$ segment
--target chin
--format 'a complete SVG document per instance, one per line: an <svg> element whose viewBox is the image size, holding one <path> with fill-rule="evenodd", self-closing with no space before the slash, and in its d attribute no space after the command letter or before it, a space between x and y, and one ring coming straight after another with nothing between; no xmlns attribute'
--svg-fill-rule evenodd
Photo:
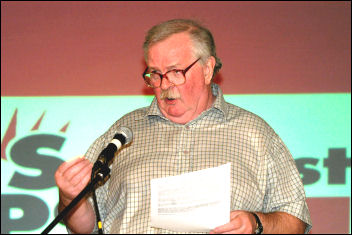
<svg viewBox="0 0 352 235"><path fill-rule="evenodd" d="M176 117L176 118L181 116L185 113L183 111L179 110L178 109L173 107L169 107L167 111L167 114L170 116Z"/></svg>
<svg viewBox="0 0 352 235"><path fill-rule="evenodd" d="M164 115L166 114L168 117L175 118L179 118L184 115L185 111L182 108L173 106L174 105L165 105L164 112L165 112Z"/></svg>

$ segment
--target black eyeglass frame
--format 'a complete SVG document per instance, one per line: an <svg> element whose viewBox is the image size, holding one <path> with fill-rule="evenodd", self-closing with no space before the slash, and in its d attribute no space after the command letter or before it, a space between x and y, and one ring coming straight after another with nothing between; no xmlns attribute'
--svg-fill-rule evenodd
<svg viewBox="0 0 352 235"><path fill-rule="evenodd" d="M155 87L151 85L148 83L146 78L145 77L146 74L152 74L147 72L149 68L147 67L143 73L143 75L142 75L145 82L149 87L156 88L160 87L162 83L162 80L165 76L168 80L168 76L167 78L166 74L172 71L178 72L182 72L182 73L184 77L185 78L183 83L176 85L181 85L185 83L186 79L186 72L197 62L202 58L199 58L190 65L186 68L182 70L183 69L174 69L170 70L163 74L157 73L158 72L153 72L154 74L158 74L160 77L160 85L157 87Z"/></svg>

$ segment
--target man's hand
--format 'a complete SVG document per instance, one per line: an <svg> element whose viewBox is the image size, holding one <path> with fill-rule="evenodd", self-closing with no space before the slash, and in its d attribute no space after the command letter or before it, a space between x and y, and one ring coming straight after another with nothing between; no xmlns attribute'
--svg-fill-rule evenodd
<svg viewBox="0 0 352 235"><path fill-rule="evenodd" d="M66 206L81 192L88 183L90 179L92 167L92 163L91 163L86 159L79 157L73 160L65 162L59 166L55 174L56 183L59 189L60 197L62 204Z"/></svg>
<svg viewBox="0 0 352 235"><path fill-rule="evenodd" d="M90 180L92 168L93 164L89 162L89 160L80 157L73 160L65 162L59 166L55 174L56 183L59 188L59 211L61 211L84 189ZM95 223L95 215L94 211L92 207L86 198L83 198L68 214L64 219L66 226L74 233L90 233L93 231Z"/></svg>
<svg viewBox="0 0 352 235"><path fill-rule="evenodd" d="M210 234L220 233L227 234L250 234L254 233L256 226L256 222L255 218L250 212L244 211L232 211L230 215L230 222L224 225L217 227L211 231L210 230Z"/></svg>
<svg viewBox="0 0 352 235"><path fill-rule="evenodd" d="M282 233L286 234L290 233L295 234L299 234L304 233L307 225L301 220L294 216L284 212L278 212L264 213L256 212L256 213L260 219L264 229L263 233L276 234ZM256 221L254 216L250 212L244 211L232 211L230 215L230 222L224 225L218 227L209 232L212 234L217 233L227 233L231 234L240 233L253 234L256 228Z"/></svg>

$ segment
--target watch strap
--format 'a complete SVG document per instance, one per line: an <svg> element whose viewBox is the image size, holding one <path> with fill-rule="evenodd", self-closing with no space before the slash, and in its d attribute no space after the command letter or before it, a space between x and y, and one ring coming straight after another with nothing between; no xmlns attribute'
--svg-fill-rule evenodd
<svg viewBox="0 0 352 235"><path fill-rule="evenodd" d="M263 230L263 226L257 214L253 212L250 213L255 217L256 223L256 227L255 234L262 234Z"/></svg>

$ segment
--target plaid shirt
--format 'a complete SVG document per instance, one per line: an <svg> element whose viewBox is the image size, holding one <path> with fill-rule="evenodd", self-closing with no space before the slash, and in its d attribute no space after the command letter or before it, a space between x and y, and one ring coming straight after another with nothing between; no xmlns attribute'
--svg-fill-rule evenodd
<svg viewBox="0 0 352 235"><path fill-rule="evenodd" d="M294 160L286 147L280 138L266 122L258 116L225 101L221 90L216 84L212 84L212 92L217 97L212 107L202 113L195 119L184 125L172 122L163 116L159 109L155 98L150 106L138 109L124 116L111 126L109 130L95 141L88 150L85 157L94 163L102 149L111 141L119 126L129 127L133 133L133 140L131 144L121 149L111 165L111 176L107 182L96 190L98 203L103 225L104 233L174 233L174 232L150 226L150 180L218 166L230 162L232 166L231 173L231 211L235 210L256 211L266 213L278 211L289 213L308 224L306 232L311 229L311 220L306 202L304 189Z"/></svg>

